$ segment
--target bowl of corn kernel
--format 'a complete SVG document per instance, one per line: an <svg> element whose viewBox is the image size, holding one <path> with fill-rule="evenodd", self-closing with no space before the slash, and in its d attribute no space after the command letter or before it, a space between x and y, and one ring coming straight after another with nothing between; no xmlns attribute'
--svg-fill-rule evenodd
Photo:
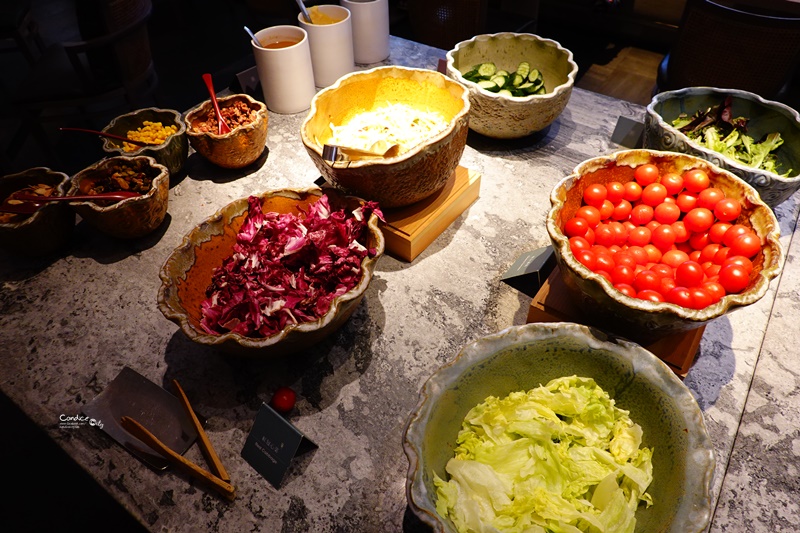
<svg viewBox="0 0 800 533"><path fill-rule="evenodd" d="M178 173L183 167L187 159L189 145L186 133L186 126L181 117L180 113L174 110L150 107L137 110L117 117L110 122L102 131L149 144L144 146L108 138L103 139L103 150L113 155L136 156L149 156L166 167L171 175Z"/></svg>

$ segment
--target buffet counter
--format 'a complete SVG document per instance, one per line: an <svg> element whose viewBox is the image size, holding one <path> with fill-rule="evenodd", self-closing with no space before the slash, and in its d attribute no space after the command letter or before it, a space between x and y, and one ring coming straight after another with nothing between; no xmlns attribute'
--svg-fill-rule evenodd
<svg viewBox="0 0 800 533"><path fill-rule="evenodd" d="M144 526L153 531L359 531L426 531L407 510L405 487L408 465L402 446L404 428L425 380L470 341L526 321L531 299L499 279L521 254L550 244L545 225L551 188L581 161L622 149L610 140L619 116L643 120L643 107L575 88L565 111L546 131L518 141L498 141L470 134L460 165L481 175L480 197L412 263L384 255L360 306L340 331L304 353L278 360L234 359L192 342L158 310L159 269L190 228L233 200L272 188L313 186L319 175L302 144L299 132L305 114L270 116L264 163L238 172L216 169L197 154L190 155L184 174L171 184L167 219L155 234L133 241L113 240L79 223L70 248L60 257L41 262L0 255L0 389ZM800 197L796 194L776 209L786 253L785 269L758 303L728 314L705 328L697 359L685 379L703 411L716 454L716 471L712 489L713 531L763 531L796 530L799 526L800 360L797 355L797 320L800 301L800 242L795 240ZM205 428L236 489L237 498L229 503L172 470L154 472L94 426L64 424L109 385L125 366L166 388L176 378L207 424ZM318 449L296 457L279 490L274 488L239 455L259 409L279 386L290 386L298 392L298 402L289 419ZM435 70L445 51L392 37L389 63ZM196 445L185 454L198 465L206 464Z"/></svg>

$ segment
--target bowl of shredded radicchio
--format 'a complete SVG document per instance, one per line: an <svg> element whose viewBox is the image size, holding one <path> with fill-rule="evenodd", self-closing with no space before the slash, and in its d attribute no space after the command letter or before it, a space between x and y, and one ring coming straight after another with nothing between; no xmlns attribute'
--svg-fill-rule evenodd
<svg viewBox="0 0 800 533"><path fill-rule="evenodd" d="M194 228L164 263L160 273L162 283L158 295L159 308L166 318L176 323L191 340L234 354L260 356L292 353L313 345L343 325L359 304L371 280L376 263L384 250L384 237L377 224L383 216L377 204L331 190L310 189L304 190L284 189L237 199Z"/></svg>

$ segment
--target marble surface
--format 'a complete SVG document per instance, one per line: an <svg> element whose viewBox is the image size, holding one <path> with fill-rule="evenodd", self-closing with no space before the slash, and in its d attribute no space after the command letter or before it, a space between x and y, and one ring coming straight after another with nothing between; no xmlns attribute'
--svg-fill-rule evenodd
<svg viewBox="0 0 800 533"><path fill-rule="evenodd" d="M0 255L0 389L121 504L151 531L278 531L307 532L425 531L406 508L405 483L408 464L402 449L402 434L422 383L468 341L525 321L530 299L499 280L521 253L549 244L544 222L553 185L582 160L621 149L609 139L619 115L642 120L644 108L576 88L564 113L544 132L519 141L496 141L471 133L460 164L482 174L480 198L412 263L382 257L364 300L346 325L332 337L300 356L268 361L232 359L191 342L156 309L160 266L189 229L230 201L266 189L312 185L319 175L300 142L299 127L305 115L271 115L265 157L244 171L221 171L192 153L185 174L172 181L168 219L154 235L128 242L106 238L81 222L66 253L41 262ZM784 272L758 304L735 311L706 327L697 361L684 381L701 404L716 452L717 468L713 488L714 517L709 531L800 531L800 369L795 328L800 304L800 245L794 237L800 204L797 194L777 208L787 258ZM172 471L161 473L149 469L95 427L71 427L60 419L75 416L127 365L163 387L177 378L198 412L208 420L206 428L237 489L237 499L229 504ZM260 405L281 385L293 386L300 398L290 421L320 448L297 458L277 491L239 456ZM435 69L445 52L393 37L389 63ZM204 464L196 445L185 454L193 461Z"/></svg>

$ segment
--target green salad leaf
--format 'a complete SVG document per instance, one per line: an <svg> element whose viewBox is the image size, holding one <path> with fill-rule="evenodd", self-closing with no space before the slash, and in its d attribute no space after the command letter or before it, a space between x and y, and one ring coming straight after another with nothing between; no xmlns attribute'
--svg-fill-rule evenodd
<svg viewBox="0 0 800 533"><path fill-rule="evenodd" d="M642 429L631 420L627 411L617 408L613 399L590 378L571 376L557 379L527 392L514 392L502 399L492 396L470 410L462 424L454 456L446 465L447 481L433 473L437 492L436 509L441 516L450 518L460 533L506 532L511 533L625 533L634 531L636 510L640 504L651 505L653 500L646 491L652 481L652 449L642 446Z"/></svg>

